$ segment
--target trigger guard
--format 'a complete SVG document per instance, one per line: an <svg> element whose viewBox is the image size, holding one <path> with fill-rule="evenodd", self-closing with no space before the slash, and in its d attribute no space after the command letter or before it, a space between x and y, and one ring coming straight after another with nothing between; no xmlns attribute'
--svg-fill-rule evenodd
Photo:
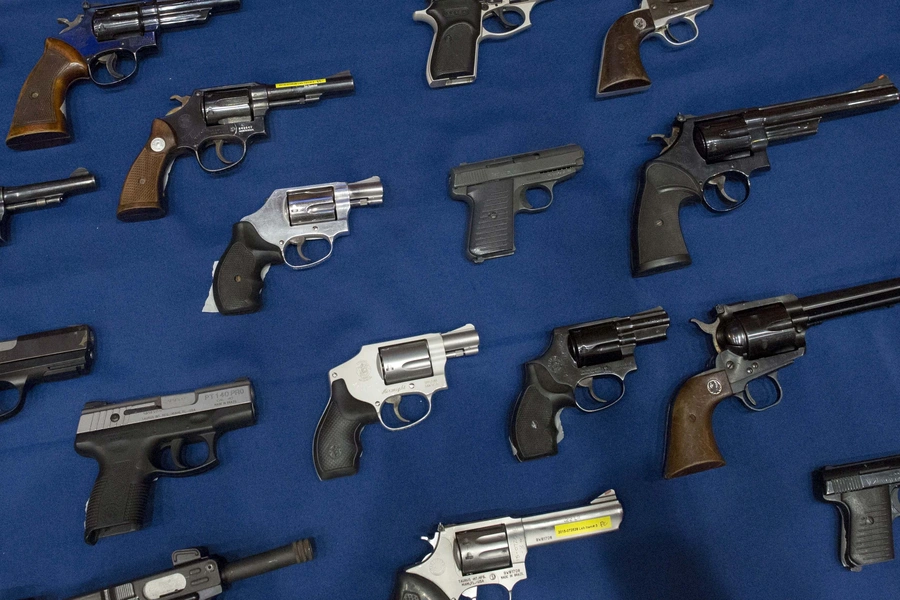
<svg viewBox="0 0 900 600"><path fill-rule="evenodd" d="M210 143L194 150L196 159L201 168L206 172L211 174L215 174L224 172L234 168L241 164L244 160L247 154L248 149L246 140L239 138L219 138L215 140L210 140ZM215 145L219 140L223 140L223 144L229 140L236 140L241 144L242 150L241 156L233 162L228 164L223 163L223 166L216 169L208 168L203 162L200 151ZM216 147L217 154L219 154L219 148Z"/></svg>
<svg viewBox="0 0 900 600"><path fill-rule="evenodd" d="M746 191L745 197L740 200L730 197L725 189L725 184L727 180L726 174L721 174L711 178L706 183L704 188L712 186L721 200L727 205L723 206L716 206L710 203L705 194L706 189L701 195L701 199L705 207L712 212L723 214L731 212L739 208L749 199L751 191L751 182L749 177L744 173L732 172L741 179Z"/></svg>
<svg viewBox="0 0 900 600"><path fill-rule="evenodd" d="M302 270L312 268L321 264L332 256L334 249L334 243L328 236L319 236L297 237L288 240L282 245L281 252L285 265L295 270ZM297 265L290 262L286 254L286 248L290 245L296 245L298 253L302 259L308 260L302 252L302 245L311 240L326 240L329 244L329 250L327 254L318 260ZM296 240L300 240L299 244Z"/></svg>
<svg viewBox="0 0 900 600"><path fill-rule="evenodd" d="M481 39L502 39L510 37L527 28L531 25L529 13L517 7L508 5L502 8L510 11L515 12L522 17L523 22L517 25L510 23L503 15L504 10L495 9L484 14L483 21L491 17L496 17L501 24L506 30L502 33L487 31L482 22L482 32Z"/></svg>
<svg viewBox="0 0 900 600"><path fill-rule="evenodd" d="M397 411L399 411L399 403L402 402L402 396L407 395L417 395L426 399L428 409L425 414L417 420L398 427L393 427L385 423L384 419L381 413L381 409L384 404L394 404L391 400L394 396L381 401L375 405L379 420L382 426L389 431L394 432L405 430L415 426L419 424L429 417L432 411L432 403L431 396L423 393L410 390L409 394L400 394L400 399L395 406Z"/></svg>
<svg viewBox="0 0 900 600"><path fill-rule="evenodd" d="M88 69L89 77L94 84L100 87L111 87L122 83L130 79L136 75L139 63L137 53L131 52L131 56L134 61L134 69L129 73L125 75L118 73L119 77L114 74L114 66L111 71L111 67L102 60L107 56L113 56L117 61L119 53L114 51L97 57L89 63ZM101 81L96 75L97 69L105 69L113 81Z"/></svg>
<svg viewBox="0 0 900 600"><path fill-rule="evenodd" d="M699 38L699 28L694 17L686 17L668 22L660 31L654 32L671 46L678 48L692 43ZM681 22L686 22L690 24L694 32L693 36L689 39L680 41L673 36L670 31L670 26L675 23L679 23Z"/></svg>
<svg viewBox="0 0 900 600"><path fill-rule="evenodd" d="M496 17L507 30L510 31L517 29L519 25L514 24L506 20L505 14L507 10L515 12L524 18L524 14L521 12L510 7L504 7L504 8L496 10L492 13L492 16Z"/></svg>
<svg viewBox="0 0 900 600"><path fill-rule="evenodd" d="M546 185L542 184L530 188L526 188L525 193L525 197L521 207L521 212L528 213L538 213L547 210L553 203L555 198L554 193L554 185ZM535 208L527 201L527 191L530 189L542 189L548 193L550 197L549 201L545 205Z"/></svg>
<svg viewBox="0 0 900 600"><path fill-rule="evenodd" d="M577 408L584 413L590 414L598 412L609 408L624 398L626 391L624 379L617 377L619 376L611 375L617 378L621 385L621 391L619 396L614 401L598 397L592 388L594 377L587 378L579 381L577 386L586 389L593 400L602 406L594 407L589 409L584 407L579 403L577 394L575 397L575 403Z"/></svg>
<svg viewBox="0 0 900 600"><path fill-rule="evenodd" d="M760 407L750 391L749 385L746 386L740 395L741 402L745 405L746 408L754 412L762 412L772 408L780 403L783 398L783 389L777 377L772 375L765 375L775 386L777 393L777 397L775 401L768 405Z"/></svg>

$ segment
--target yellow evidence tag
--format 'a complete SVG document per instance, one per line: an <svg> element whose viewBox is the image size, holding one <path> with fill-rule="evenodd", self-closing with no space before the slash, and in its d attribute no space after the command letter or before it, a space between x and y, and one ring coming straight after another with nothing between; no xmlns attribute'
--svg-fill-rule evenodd
<svg viewBox="0 0 900 600"><path fill-rule="evenodd" d="M610 516L598 518L559 525L555 527L556 537L562 537L583 534L610 528L612 524Z"/></svg>
<svg viewBox="0 0 900 600"><path fill-rule="evenodd" d="M310 80L297 82L279 83L275 85L276 89L288 88L297 87L301 87L321 84L326 83L326 79L318 79L314 80Z"/></svg>

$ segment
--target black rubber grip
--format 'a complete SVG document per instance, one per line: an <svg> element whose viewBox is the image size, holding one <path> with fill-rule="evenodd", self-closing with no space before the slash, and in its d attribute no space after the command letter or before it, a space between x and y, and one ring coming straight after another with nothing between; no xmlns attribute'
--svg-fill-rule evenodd
<svg viewBox="0 0 900 600"><path fill-rule="evenodd" d="M331 397L316 429L314 443L314 461L316 470L320 479L325 480L357 474L359 467L359 460L363 450L360 441L361 432L365 426L378 421L378 414L374 407L358 400L351 395L343 378L332 382Z"/></svg>
<svg viewBox="0 0 900 600"><path fill-rule="evenodd" d="M470 77L475 75L478 42L481 32L481 3L477 0L434 0L427 12L434 20L437 26L429 68L433 80L439 80L460 77Z"/></svg>
<svg viewBox="0 0 900 600"><path fill-rule="evenodd" d="M234 225L230 244L221 258L215 270L213 286L214 299L219 312L224 315L237 315L255 312L260 309L263 284L262 271L268 265L284 263L280 248L265 241L258 233L253 225L242 220Z"/></svg>
<svg viewBox="0 0 900 600"><path fill-rule="evenodd" d="M891 491L887 485L842 494L842 501L848 513L845 519L845 527L847 535L846 558L853 566L861 566L894 560L894 544L892 526Z"/></svg>
<svg viewBox="0 0 900 600"><path fill-rule="evenodd" d="M228 584L241 580L253 577L292 565L299 564L313 560L314 552L311 539L302 539L291 544L227 564L221 570L222 581Z"/></svg>
<svg viewBox="0 0 900 600"><path fill-rule="evenodd" d="M515 252L514 224L515 214L514 181L510 179L489 182L470 187L464 200L470 207L470 212L466 256L476 264L488 259L510 255Z"/></svg>
<svg viewBox="0 0 900 600"><path fill-rule="evenodd" d="M397 585L392 600L451 600L438 586L429 580L417 575L406 572L402 572L399 577Z"/></svg>
<svg viewBox="0 0 900 600"><path fill-rule="evenodd" d="M147 469L138 468L130 460L104 467L101 462L101 469L93 487L86 510L84 539L87 544L94 545L101 538L137 531L143 527L152 482L150 478L151 465L147 464Z"/></svg>
<svg viewBox="0 0 900 600"><path fill-rule="evenodd" d="M515 405L510 433L510 441L520 462L554 455L558 452L558 440L557 415L562 409L576 406L574 389L556 381L541 363L531 362L526 365L526 386Z"/></svg>
<svg viewBox="0 0 900 600"><path fill-rule="evenodd" d="M700 200L703 190L690 174L670 163L659 161L652 161L645 166L641 187L636 200L633 226L632 253L632 273L637 277L685 267L692 263L686 246L680 226L679 211L682 205L693 200Z"/></svg>

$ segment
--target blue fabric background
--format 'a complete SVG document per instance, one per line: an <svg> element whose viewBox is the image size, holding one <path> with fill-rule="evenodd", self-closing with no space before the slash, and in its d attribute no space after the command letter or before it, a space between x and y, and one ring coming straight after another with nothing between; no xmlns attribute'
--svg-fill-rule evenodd
<svg viewBox="0 0 900 600"><path fill-rule="evenodd" d="M733 400L716 412L715 429L729 466L673 482L661 478L666 409L681 381L705 368L712 349L689 318L707 318L714 304L792 293L804 295L900 275L897 141L900 137L900 108L824 124L818 137L771 149L772 171L754 179L754 197L741 211L719 218L694 205L681 213L693 267L638 281L629 276L629 229L639 166L659 151L648 135L667 132L677 112L701 114L849 90L886 72L900 79L900 5L894 0L858 2L722 1L700 18L701 38L678 53L653 40L642 51L655 86L643 95L598 102L593 97L603 34L632 1L568 0L541 4L534 10L534 28L510 41L482 45L479 80L461 88L430 91L423 76L432 31L410 18L421 2L290 2L246 0L244 9L203 27L164 35L160 55L147 57L135 82L110 92L79 84L68 97L76 142L57 149L19 154L0 146L0 185L16 185L62 177L81 165L98 174L102 188L55 209L14 217L12 244L0 250L0 339L78 323L89 323L98 333L98 360L91 376L35 388L23 413L0 428L0 598L66 597L163 569L172 550L203 544L228 557L244 556L307 535L318 541L317 561L237 584L230 595L247 600L302 598L380 599L390 597L397 570L422 558L436 524L582 504L609 487L618 490L626 515L620 532L530 552L527 581L516 587L517 599L593 599L896 598L900 560L849 574L838 564L838 515L812 494L810 472L823 465L900 452L899 308L838 320L810 332L808 356L782 374L787 400L766 414L751 414ZM221 467L200 477L157 482L152 519L144 530L86 546L82 540L83 509L98 467L72 450L79 412L85 401L126 399L226 382L245 375L256 384L259 425L227 434L220 442ZM357 78L357 95L270 114L271 139L255 144L244 166L224 178L205 175L191 159L177 161L169 187L171 213L164 220L128 225L114 219L120 187L155 118L171 109L168 97L202 87L327 76L346 68ZM327 372L369 343L457 327L473 322L482 336L481 354L448 364L449 391L438 393L430 420L403 434L367 428L359 476L319 483L310 457L313 432L328 399ZM522 384L522 363L542 353L552 327L643 310L662 304L673 318L667 342L640 349L625 401L598 416L564 413L565 440L555 458L518 465L507 443L507 419ZM276 187L357 180L374 175L385 179L385 205L356 212L330 263L308 272L272 269L260 313L231 319L202 313L212 266L228 243L232 223L257 209ZM557 201L546 213L517 219L517 254L475 267L462 255L467 208L446 195L446 172L457 164L571 143L587 151L584 171L558 188ZM77 15L77 0L0 0L0 101L4 133L22 83L42 51L44 38L59 31L54 18ZM493 587L479 596L491 600L506 596Z"/></svg>

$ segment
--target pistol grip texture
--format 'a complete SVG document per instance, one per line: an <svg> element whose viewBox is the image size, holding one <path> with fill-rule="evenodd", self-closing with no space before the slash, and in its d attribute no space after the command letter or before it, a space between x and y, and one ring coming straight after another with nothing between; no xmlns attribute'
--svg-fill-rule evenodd
<svg viewBox="0 0 900 600"><path fill-rule="evenodd" d="M655 31L653 18L650 10L637 10L622 16L612 25L605 38L599 73L598 86L596 94L598 98L633 93L645 90L652 83L641 61L640 46L646 37Z"/></svg>
<svg viewBox="0 0 900 600"><path fill-rule="evenodd" d="M331 397L316 429L314 443L314 461L316 470L320 479L325 480L357 474L359 467L359 461L362 451L360 440L361 432L365 426L378 421L378 414L374 407L353 397L350 393L344 380L338 379L332 383Z"/></svg>
<svg viewBox="0 0 900 600"><path fill-rule="evenodd" d="M241 221L234 225L230 244L221 258L214 273L213 292L215 303L220 313L226 315L237 315L255 312L260 309L263 284L262 270L269 265L283 263L283 257L278 247L265 241L250 222Z"/></svg>
<svg viewBox="0 0 900 600"><path fill-rule="evenodd" d="M102 466L91 493L86 511L84 538L86 543L93 545L101 538L127 533L140 530L144 523L146 508L151 488L151 479L152 466L145 469L137 468L131 460L111 465L108 469Z"/></svg>
<svg viewBox="0 0 900 600"><path fill-rule="evenodd" d="M152 124L150 136L145 146L133 164L126 178L121 194L117 212L118 219L127 222L142 221L163 218L167 213L165 198L168 175L174 161L179 154L175 133L167 123L160 119L155 119Z"/></svg>
<svg viewBox="0 0 900 600"><path fill-rule="evenodd" d="M565 408L576 406L574 389L556 381L545 367L539 363L532 362L526 365L526 386L516 403L510 434L510 442L519 461L525 461L555 455L558 451L558 414Z"/></svg>
<svg viewBox="0 0 900 600"><path fill-rule="evenodd" d="M42 149L68 143L71 138L64 107L68 88L76 81L89 78L89 67L80 53L67 43L53 38L47 38L44 53L29 75L21 90L16 106L10 130L6 142L10 148L20 150Z"/></svg>
<svg viewBox="0 0 900 600"><path fill-rule="evenodd" d="M470 206L470 213L467 246L467 257L477 264L489 259L512 255L515 251L514 228L515 210L514 183L511 179L488 182L468 188L467 195L461 198Z"/></svg>
<svg viewBox="0 0 900 600"><path fill-rule="evenodd" d="M714 410L719 403L733 394L730 384L724 371L716 371L695 376L687 381L680 389L671 407L666 457L665 474L666 480L724 466L725 462L719 450L714 436L712 419Z"/></svg>
<svg viewBox="0 0 900 600"><path fill-rule="evenodd" d="M451 600L438 586L431 581L418 575L406 572L402 572L399 577L392 600Z"/></svg>
<svg viewBox="0 0 900 600"><path fill-rule="evenodd" d="M857 491L844 493L841 499L847 514L842 516L847 538L844 558L854 569L867 565L894 560L894 544L892 527L891 488L887 485Z"/></svg>
<svg viewBox="0 0 900 600"><path fill-rule="evenodd" d="M692 263L682 234L678 212L685 202L700 199L703 191L692 176L675 165L660 161L652 161L646 165L635 205L632 246L632 273L637 277L685 267Z"/></svg>
<svg viewBox="0 0 900 600"><path fill-rule="evenodd" d="M441 80L460 77L471 77L475 75L479 39L481 34L481 3L477 0L434 0L431 7L425 12L435 20L436 28L429 68L432 80Z"/></svg>

